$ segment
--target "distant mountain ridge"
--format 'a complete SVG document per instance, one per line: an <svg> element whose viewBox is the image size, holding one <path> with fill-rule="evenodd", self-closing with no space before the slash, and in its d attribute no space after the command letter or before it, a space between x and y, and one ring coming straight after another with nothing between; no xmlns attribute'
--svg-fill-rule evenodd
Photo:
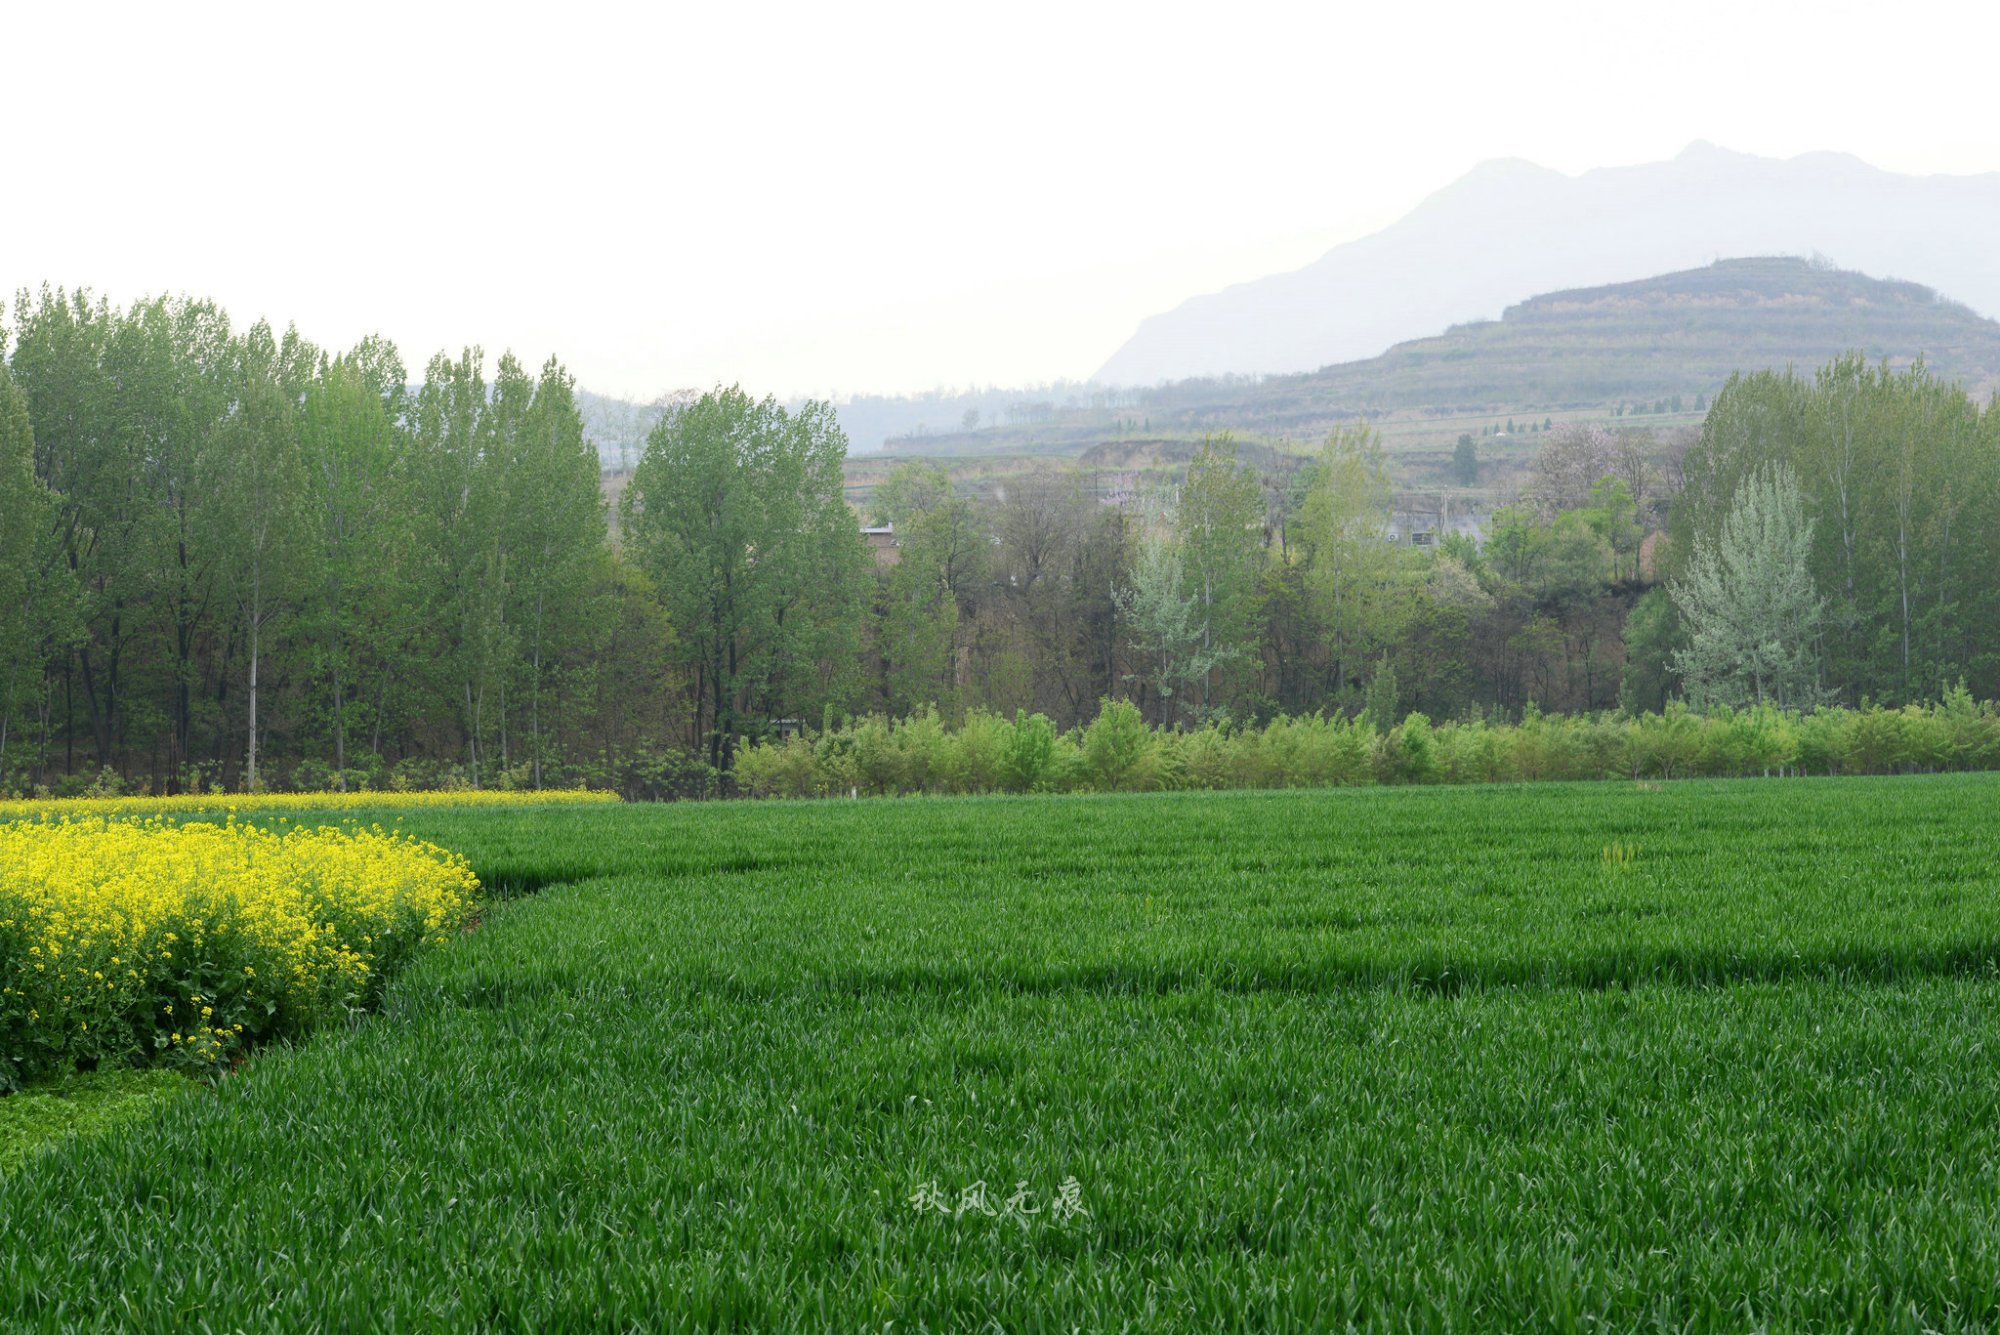
<svg viewBox="0 0 2000 1335"><path fill-rule="evenodd" d="M1373 357L1396 344L1495 314L1538 293L1588 288L1694 269L1722 257L1823 254L1850 270L1911 280L1960 300L1984 316L2000 314L2000 175L1913 177L1882 171L1848 155L1817 152L1783 160L1753 157L1699 142L1668 162L1595 170L1573 177L1515 159L1484 163L1386 229L1335 249L1309 266L1190 299L1171 311L1148 318L1093 378L1103 384L1145 385L1197 376L1299 372Z"/></svg>
<svg viewBox="0 0 2000 1335"><path fill-rule="evenodd" d="M1921 357L1932 371L1982 398L2000 389L2000 324L1919 284L1876 278L1789 256L1734 259L1628 282L1539 294L1509 307L1499 320L1475 321L1398 344L1379 356L1283 376L1192 378L1146 389L1108 392L1085 386L1048 386L855 401L836 408L857 455L890 445L899 452L959 455L1039 449L1066 455L1129 439L1135 426L1166 434L1228 430L1250 438L1313 440L1338 423L1386 413L1440 421L1459 415L1602 411L1682 400L1690 411L1734 372L1791 366L1807 374L1850 350L1901 368ZM607 471L629 469L661 409L578 391L579 404Z"/></svg>

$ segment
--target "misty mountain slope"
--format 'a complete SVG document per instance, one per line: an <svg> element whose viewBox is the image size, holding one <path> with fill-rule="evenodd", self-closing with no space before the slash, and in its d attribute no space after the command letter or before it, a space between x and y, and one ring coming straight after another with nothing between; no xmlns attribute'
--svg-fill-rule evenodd
<svg viewBox="0 0 2000 1335"><path fill-rule="evenodd" d="M1466 323L1431 337L1403 342L1377 357L1284 376L1198 378L1073 401L1050 412L977 430L892 440L888 458L923 456L952 461L953 468L1023 466L1035 456L1067 457L1111 477L1172 478L1201 437L1227 430L1244 446L1295 456L1334 429L1365 417L1380 435L1396 482L1404 486L1445 486L1458 434L1477 435L1484 484L1506 488L1530 465L1540 430L1560 422L1611 423L1660 430L1698 427L1707 402L1734 372L1793 367L1808 375L1849 350L1900 369L1922 357L1931 371L1982 398L2000 386L2000 325L1915 283L1881 280L1789 257L1729 260L1632 282L1547 293L1509 307L1501 320Z"/></svg>
<svg viewBox="0 0 2000 1335"><path fill-rule="evenodd" d="M1537 293L1604 285L1700 266L1728 256L1824 254L1848 269L1915 281L1948 294L1983 314L2000 315L2000 175L1918 178L1880 171L1844 154L1809 154L1787 160L1763 159L1697 143L1668 162L1596 170L1572 177L1513 159L1483 164L1382 231L1335 249L1308 267L1193 298L1172 311L1148 318L1094 377L1101 383L1140 385L1193 376L1296 372L1375 356L1393 344L1494 314Z"/></svg>

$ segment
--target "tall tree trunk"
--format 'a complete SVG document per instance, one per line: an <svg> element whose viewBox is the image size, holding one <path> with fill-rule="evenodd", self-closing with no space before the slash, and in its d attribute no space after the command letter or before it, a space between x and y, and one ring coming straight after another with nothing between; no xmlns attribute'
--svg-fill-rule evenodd
<svg viewBox="0 0 2000 1335"><path fill-rule="evenodd" d="M343 603L341 587L336 564L329 601L333 702L335 785L337 791L346 792L345 777L346 766L345 749L345 646L341 632Z"/></svg>
<svg viewBox="0 0 2000 1335"><path fill-rule="evenodd" d="M508 719L505 661L503 657L498 691L499 697L499 729L502 775L510 763L509 750ZM506 610L504 600L499 609L497 643L503 643L506 624L505 615ZM506 562L503 556L501 563L500 583L504 590L506 582Z"/></svg>
<svg viewBox="0 0 2000 1335"><path fill-rule="evenodd" d="M1205 566L1203 573L1203 620L1202 639L1203 661L1206 666L1202 678L1202 706L1205 717L1212 706L1210 684L1214 671L1212 664L1212 635L1214 612L1213 579L1212 574Z"/></svg>
<svg viewBox="0 0 2000 1335"><path fill-rule="evenodd" d="M250 620L250 651L248 685L248 741L245 792L257 792L259 681L261 623L261 599L253 595L252 614Z"/></svg>
<svg viewBox="0 0 2000 1335"><path fill-rule="evenodd" d="M1950 531L1955 512L1947 500L1943 510L1942 532L1938 546L1938 608L1936 636L1936 656L1934 666L1940 674L1947 670L1947 642L1948 636L1947 613L1950 605L1948 597L1949 575Z"/></svg>
<svg viewBox="0 0 2000 1335"><path fill-rule="evenodd" d="M224 644L215 678L216 687L213 702L215 717L227 719L226 703L236 643L237 625L231 618L229 635ZM211 760L216 769L216 787L226 783L224 778L226 753L233 744L228 737L226 727L217 727L211 749Z"/></svg>
<svg viewBox="0 0 2000 1335"><path fill-rule="evenodd" d="M702 725L709 708L709 666L706 660L696 663L695 676L691 693L692 707L688 712L688 728L687 741L691 751L699 752L709 747L708 732Z"/></svg>
<svg viewBox="0 0 2000 1335"><path fill-rule="evenodd" d="M1898 537L1898 573L1901 616L1901 660L1904 694L1907 699L1910 689L1911 647L1911 613L1909 583L1908 523L1906 516L1899 516Z"/></svg>
<svg viewBox="0 0 2000 1335"><path fill-rule="evenodd" d="M472 787L479 788L479 763L478 750L479 720L479 707L476 701L471 680L467 678L465 682L465 694L467 715L470 726L468 733L468 750ZM483 697L483 687L479 695Z"/></svg>
<svg viewBox="0 0 2000 1335"><path fill-rule="evenodd" d="M333 664L335 783L336 791L345 792L345 770L344 685L341 659L337 649Z"/></svg>
<svg viewBox="0 0 2000 1335"><path fill-rule="evenodd" d="M87 646L79 649L77 657L81 672L98 765L100 769L110 766L112 762L112 729L111 710L115 707L114 700L108 691L103 706L99 703L96 676L92 666L90 651Z"/></svg>
<svg viewBox="0 0 2000 1335"><path fill-rule="evenodd" d="M4 779L6 751L13 707L15 699L14 694L15 683L18 677L19 663L10 667L4 691L0 691L0 779Z"/></svg>
<svg viewBox="0 0 2000 1335"><path fill-rule="evenodd" d="M718 770L722 769L726 712L724 680L725 676L722 646L718 626L715 660L709 673L712 702L712 727L710 737L710 749L711 765Z"/></svg>
<svg viewBox="0 0 2000 1335"><path fill-rule="evenodd" d="M51 747L52 707L54 688L53 674L45 670L40 713L40 738L34 771L35 781L39 786L47 783L49 758Z"/></svg>
<svg viewBox="0 0 2000 1335"><path fill-rule="evenodd" d="M542 742L539 712L541 677L541 658L544 593L538 590L536 601L536 620L532 654L531 709L532 781L535 789L540 790L543 784L542 763Z"/></svg>
<svg viewBox="0 0 2000 1335"><path fill-rule="evenodd" d="M174 608L176 656L167 789L169 793L177 791L180 768L191 762L193 623L194 617L189 582L190 560L186 533L187 522L185 509L177 507L179 526L177 545L178 576Z"/></svg>

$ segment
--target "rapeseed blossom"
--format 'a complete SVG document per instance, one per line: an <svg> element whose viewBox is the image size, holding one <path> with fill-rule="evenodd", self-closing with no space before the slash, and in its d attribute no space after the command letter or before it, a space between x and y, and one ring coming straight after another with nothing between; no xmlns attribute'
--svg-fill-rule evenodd
<svg viewBox="0 0 2000 1335"><path fill-rule="evenodd" d="M238 813L246 815L302 810L316 812L412 809L467 806L506 807L619 803L622 799L614 791L575 789L571 790L474 790L406 792L368 790L270 794L211 793L158 796L0 800L0 819L43 816L94 816L117 817L211 813Z"/></svg>
<svg viewBox="0 0 2000 1335"><path fill-rule="evenodd" d="M479 883L463 857L376 826L297 828L281 834L246 825L46 817L0 824L0 1089L42 1072L96 1062L151 1061L204 1065L226 1062L249 1041L302 1031L318 1021L373 1001L385 972L424 945L440 943L469 919Z"/></svg>

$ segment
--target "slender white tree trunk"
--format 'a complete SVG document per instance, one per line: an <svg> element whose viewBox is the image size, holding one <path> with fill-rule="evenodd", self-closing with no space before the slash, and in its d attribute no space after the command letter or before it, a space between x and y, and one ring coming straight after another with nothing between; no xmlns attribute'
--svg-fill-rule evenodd
<svg viewBox="0 0 2000 1335"><path fill-rule="evenodd" d="M476 789L479 785L479 761L478 754L479 710L469 677L465 683L467 715L470 725L468 740L472 784Z"/></svg>

